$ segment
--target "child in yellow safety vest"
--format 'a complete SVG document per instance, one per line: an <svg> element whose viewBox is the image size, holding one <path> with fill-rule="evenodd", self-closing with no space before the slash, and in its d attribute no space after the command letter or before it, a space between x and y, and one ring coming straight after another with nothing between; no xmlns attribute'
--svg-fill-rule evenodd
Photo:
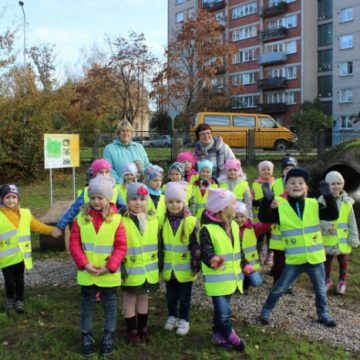
<svg viewBox="0 0 360 360"><path fill-rule="evenodd" d="M248 210L246 204L240 201L236 201L236 212L234 218L238 225L240 230L239 236L242 250L246 261L243 267L243 273L245 274L244 285L244 290L248 288L249 286L258 287L262 285L262 279L260 271L261 270L260 266L259 257L256 246L258 237L265 233L270 229L271 225L260 222L253 224L248 214Z"/></svg>
<svg viewBox="0 0 360 360"><path fill-rule="evenodd" d="M209 160L204 160L199 162L198 160L197 165L199 173L199 179L193 183L192 195L190 201L190 210L193 215L197 217L199 221L206 204L208 196L209 188L217 188L218 184L215 178L212 177L213 163Z"/></svg>
<svg viewBox="0 0 360 360"><path fill-rule="evenodd" d="M197 171L195 170L196 164L196 158L192 152L191 151L188 151L184 152L180 152L177 157L177 162L179 162L183 164L184 168L184 180L188 182L188 183L192 185L199 177Z"/></svg>
<svg viewBox="0 0 360 360"><path fill-rule="evenodd" d="M197 240L197 219L189 213L186 208L187 182L170 182L166 184L165 195L167 210L166 215L159 220L160 236L164 258L164 264L161 274L166 284L166 299L169 316L164 327L165 329L170 331L176 329L176 334L182 336L186 336L190 329L189 321L192 285L196 278L196 274L200 269L200 249Z"/></svg>
<svg viewBox="0 0 360 360"><path fill-rule="evenodd" d="M245 341L238 336L232 327L230 302L233 294L238 291L243 292L243 281L244 275L241 268L241 257L242 251L239 236L239 228L237 224L233 219L235 215L236 207L236 198L234 194L228 190L224 189L210 189L206 209L202 215L199 235L201 251L202 269L206 294L211 297L214 305L213 328L213 342L219 346L228 349L235 349L239 351L243 351L245 347Z"/></svg>
<svg viewBox="0 0 360 360"><path fill-rule="evenodd" d="M6 298L5 311L9 313L15 310L18 313L24 313L24 269L32 269L31 231L52 236L57 237L54 227L45 225L34 218L29 209L20 208L19 190L16 185L12 184L1 186L0 193L1 200L0 209L0 267L4 277Z"/></svg>
<svg viewBox="0 0 360 360"><path fill-rule="evenodd" d="M136 344L142 341L147 342L151 340L151 336L147 326L148 316L148 299L149 293L157 290L159 286L158 241L158 220L156 215L148 210L147 204L149 197L149 192L146 186L142 183L132 183L127 186L127 212L121 217L126 231L127 243L128 247L122 271L123 310L127 329L127 334L129 343Z"/></svg>
<svg viewBox="0 0 360 360"><path fill-rule="evenodd" d="M326 258L320 228L320 220L332 221L337 219L339 215L335 200L330 191L329 186L325 181L320 182L320 190L326 201L326 205L319 204L317 200L306 197L310 175L307 171L299 168L289 170L285 178L285 190L289 193L287 201L278 202L276 208L273 203L276 202L268 184L263 185L264 197L261 202L259 212L259 218L262 222L279 224L284 247L286 264L281 276L274 285L261 311L260 318L260 323L267 326L270 322L270 315L278 300L292 285L300 274L307 273L311 279L315 294L315 300L318 322L328 327L335 327L336 323L329 313L327 306L327 299L326 295L324 262Z"/></svg>
<svg viewBox="0 0 360 360"><path fill-rule="evenodd" d="M356 220L353 209L354 200L344 191L344 179L341 173L335 171L331 171L326 175L325 180L329 185L331 193L335 197L339 213L339 218L335 221L330 222L326 221L321 221L321 228L326 254L325 270L326 282L326 287L327 291L332 288L333 284L331 278L331 274L333 257L336 256L339 264L339 280L336 289L336 294L344 295L347 287L347 278L349 261L349 257L352 249L359 246L359 237ZM321 196L318 200L320 204L324 204L324 198Z"/></svg>
<svg viewBox="0 0 360 360"><path fill-rule="evenodd" d="M127 163L122 166L122 176L123 180L122 184L117 184L116 187L118 190L121 196L124 203L126 203L126 193L127 185L133 182L137 182L137 173L138 175L137 167L135 163L131 162L132 163Z"/></svg>
<svg viewBox="0 0 360 360"><path fill-rule="evenodd" d="M145 169L144 174L144 180L149 192L149 197L147 205L149 210L154 212L159 217L164 215L166 211L165 198L162 190L162 186L164 171L162 168L156 165L152 165Z"/></svg>
<svg viewBox="0 0 360 360"><path fill-rule="evenodd" d="M116 298L117 288L121 285L120 266L126 252L126 236L120 215L116 213L110 203L112 199L115 181L112 177L98 176L91 180L88 187L89 203L84 206L83 210L77 217L72 227L70 235L70 253L78 268L77 281L81 288L80 324L81 336L81 343L83 355L88 356L95 352L95 343L92 333L92 320L96 299L96 293L100 291L105 318L101 350L102 355L110 355L114 350L114 344L113 335L115 330L117 313Z"/></svg>
<svg viewBox="0 0 360 360"><path fill-rule="evenodd" d="M218 178L219 186L221 188L226 188L234 193L238 201L241 201L245 203L247 207L247 213L252 220L252 197L250 189L247 181L246 180L246 175L243 171L241 165L241 161L238 159L226 159L225 165L226 175Z"/></svg>
<svg viewBox="0 0 360 360"><path fill-rule="evenodd" d="M262 186L263 183L269 184L271 190L275 180L273 174L274 164L270 161L264 160L266 161L261 161L258 165L259 177L254 181L252 185L253 205L253 222L255 223L259 221L258 217L259 207L260 202L263 197ZM271 234L269 230L267 233L259 237L257 246L261 264L272 265L272 253L268 245Z"/></svg>

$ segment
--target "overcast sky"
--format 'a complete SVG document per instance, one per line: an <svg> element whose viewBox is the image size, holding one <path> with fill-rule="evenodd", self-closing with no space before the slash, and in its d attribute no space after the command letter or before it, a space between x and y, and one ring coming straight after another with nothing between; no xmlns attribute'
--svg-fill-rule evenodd
<svg viewBox="0 0 360 360"><path fill-rule="evenodd" d="M81 56L79 49L83 47L90 47L95 42L101 44L106 33L111 36L118 35L127 36L129 31L133 30L138 33L144 33L148 44L152 49L153 53L160 56L167 41L167 0L23 0L27 26L26 31L27 47L40 43L51 43L56 45L57 65L63 74L69 68L71 73L76 72L81 62ZM18 49L22 51L23 39L23 14L17 0L0 0L0 11L6 6L4 15L0 19L0 34L9 26L13 28L17 26L19 30L16 41ZM19 60L23 60L20 55Z"/></svg>

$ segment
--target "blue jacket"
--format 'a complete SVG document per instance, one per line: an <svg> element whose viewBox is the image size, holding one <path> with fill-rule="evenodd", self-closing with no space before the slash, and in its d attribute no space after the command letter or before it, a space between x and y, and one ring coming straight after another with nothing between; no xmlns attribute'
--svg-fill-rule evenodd
<svg viewBox="0 0 360 360"><path fill-rule="evenodd" d="M103 157L106 160L110 163L112 167L111 176L115 179L117 183L123 183L122 172L122 166L127 163L132 162L139 160L143 163L143 169L145 169L151 165L148 158L147 154L142 144L137 143L132 141L127 145L122 144L119 139L115 139L112 143L105 146Z"/></svg>
<svg viewBox="0 0 360 360"><path fill-rule="evenodd" d="M59 221L56 225L56 227L62 230L64 230L64 229L68 223L74 219L78 214L81 208L84 203L84 190L83 190L79 197L78 197L68 210ZM119 211L125 204L119 191L116 203L117 207Z"/></svg>

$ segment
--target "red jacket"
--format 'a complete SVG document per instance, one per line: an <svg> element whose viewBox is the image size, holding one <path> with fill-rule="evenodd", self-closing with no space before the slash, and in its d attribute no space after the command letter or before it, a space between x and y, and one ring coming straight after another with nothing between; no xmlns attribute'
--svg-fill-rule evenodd
<svg viewBox="0 0 360 360"><path fill-rule="evenodd" d="M258 222L254 224L252 223L250 219L247 219L244 225L240 227L240 239L242 239L244 231L247 227L249 229L253 228L256 236L257 238L268 231L271 228L272 224L270 223L266 223Z"/></svg>
<svg viewBox="0 0 360 360"><path fill-rule="evenodd" d="M114 249L110 257L108 258L106 266L111 273L114 273L119 267L126 253L127 249L126 233L122 222L120 222L119 226L115 234L114 243ZM70 236L70 242L69 246L71 255L73 259L79 270L83 270L84 266L89 263L89 262L83 250L82 245L79 226L76 219L71 229ZM101 212L90 209L89 213L93 219L93 225L97 234L103 222L103 220Z"/></svg>

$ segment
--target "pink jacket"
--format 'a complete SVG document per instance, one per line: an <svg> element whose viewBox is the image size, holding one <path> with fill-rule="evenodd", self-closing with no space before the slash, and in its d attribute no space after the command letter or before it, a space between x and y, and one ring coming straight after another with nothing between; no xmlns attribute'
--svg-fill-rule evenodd
<svg viewBox="0 0 360 360"><path fill-rule="evenodd" d="M126 253L127 249L126 233L122 222L120 222L119 226L115 234L114 243L114 249L111 255L107 260L106 266L111 273L114 273L119 267ZM70 242L69 246L71 255L75 263L79 270L83 270L84 266L89 263L89 262L83 250L82 245L79 225L75 219L70 234ZM97 234L103 222L102 216L100 212L91 209L89 213L93 219L93 225Z"/></svg>

